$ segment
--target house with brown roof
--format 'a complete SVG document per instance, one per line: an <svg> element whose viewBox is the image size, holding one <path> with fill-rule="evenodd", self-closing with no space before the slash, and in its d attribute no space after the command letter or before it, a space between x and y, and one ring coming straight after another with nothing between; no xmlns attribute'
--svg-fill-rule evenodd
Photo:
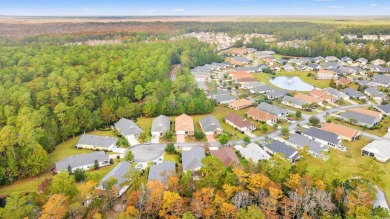
<svg viewBox="0 0 390 219"><path fill-rule="evenodd" d="M218 158L223 162L226 167L231 165L238 164L239 164L239 161L233 149L229 147L222 147L218 150L211 150L210 153L214 156Z"/></svg>
<svg viewBox="0 0 390 219"><path fill-rule="evenodd" d="M295 98L306 102L311 104L314 103L319 103L323 102L321 100L309 95L301 93L297 93L294 97Z"/></svg>
<svg viewBox="0 0 390 219"><path fill-rule="evenodd" d="M349 78L343 77L339 79L335 81L334 80L335 85L340 86L338 85L342 86L346 86L351 83L351 80L347 79Z"/></svg>
<svg viewBox="0 0 390 219"><path fill-rule="evenodd" d="M316 79L321 80L330 80L332 79L337 80L338 78L338 76L336 72L329 70L322 69L320 70L316 73Z"/></svg>
<svg viewBox="0 0 390 219"><path fill-rule="evenodd" d="M278 121L278 117L276 116L261 110L254 107L251 107L247 112L247 117L257 121L264 122L270 124L275 123Z"/></svg>
<svg viewBox="0 0 390 219"><path fill-rule="evenodd" d="M322 130L334 133L342 137L343 140L351 141L356 140L358 140L362 134L362 131L358 131L358 130L341 125L333 123L323 123L321 127Z"/></svg>
<svg viewBox="0 0 390 219"><path fill-rule="evenodd" d="M231 55L234 56L241 56L247 53L248 51L248 50L244 48L242 49L232 49L230 52Z"/></svg>
<svg viewBox="0 0 390 219"><path fill-rule="evenodd" d="M313 97L322 102L324 101L329 102L336 102L338 98L335 96L331 94L330 94L325 90L317 89L313 89L313 90L309 92L309 95Z"/></svg>
<svg viewBox="0 0 390 219"><path fill-rule="evenodd" d="M238 99L233 101L228 104L228 107L235 110L238 110L246 108L252 106L254 102L251 100L246 99L244 98L240 98L242 99Z"/></svg>
<svg viewBox="0 0 390 219"><path fill-rule="evenodd" d="M254 77L250 74L244 71L232 71L234 72L229 72L229 76L231 76L234 81L237 82L238 82L238 80L246 78L252 78Z"/></svg>
<svg viewBox="0 0 390 219"><path fill-rule="evenodd" d="M177 135L194 135L194 127L193 118L185 114L183 114L175 118L175 130Z"/></svg>
<svg viewBox="0 0 390 219"><path fill-rule="evenodd" d="M229 113L225 118L225 122L233 127L238 130L242 132L248 131L252 131L256 129L256 126L251 122L249 120L234 113Z"/></svg>

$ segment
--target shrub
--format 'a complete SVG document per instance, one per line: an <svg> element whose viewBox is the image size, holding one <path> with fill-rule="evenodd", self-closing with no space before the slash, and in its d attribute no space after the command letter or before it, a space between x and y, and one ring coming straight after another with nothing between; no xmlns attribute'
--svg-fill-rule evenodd
<svg viewBox="0 0 390 219"><path fill-rule="evenodd" d="M175 153L175 147L173 143L169 143L165 148L165 152L172 154Z"/></svg>

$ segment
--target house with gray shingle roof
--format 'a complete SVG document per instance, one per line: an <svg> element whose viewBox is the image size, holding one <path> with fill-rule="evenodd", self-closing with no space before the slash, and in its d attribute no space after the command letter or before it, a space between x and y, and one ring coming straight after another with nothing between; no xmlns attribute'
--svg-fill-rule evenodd
<svg viewBox="0 0 390 219"><path fill-rule="evenodd" d="M83 148L95 150L105 150L110 151L114 148L116 147L117 139L117 138L106 136L99 136L95 135L83 134L76 145L77 148Z"/></svg>
<svg viewBox="0 0 390 219"><path fill-rule="evenodd" d="M328 132L318 128L312 127L309 128L309 129L303 132L302 131L302 135L307 137L308 138L323 144L326 145L336 148L341 148L342 146L342 138L338 135L334 133Z"/></svg>
<svg viewBox="0 0 390 219"><path fill-rule="evenodd" d="M273 155L277 153L283 154L285 158L292 162L298 161L299 157L298 151L284 143L280 141L275 140L270 143L265 145L264 148L264 150Z"/></svg>
<svg viewBox="0 0 390 219"><path fill-rule="evenodd" d="M221 126L215 117L211 115L209 115L199 120L200 126L203 132L207 135L218 135L222 133L222 131L223 131Z"/></svg>
<svg viewBox="0 0 390 219"><path fill-rule="evenodd" d="M99 151L95 152L84 154L77 155L66 157L55 163L57 173L63 170L67 171L69 166L71 167L72 172L73 172L77 169L87 170L94 167L95 161L96 160L98 161L99 165L99 167L106 166L110 164L109 160L110 160L109 156L102 151Z"/></svg>
<svg viewBox="0 0 390 219"><path fill-rule="evenodd" d="M374 157L381 162L388 162L386 161L390 160L390 140L386 140L376 140L370 143L361 149L362 156L363 155Z"/></svg>
<svg viewBox="0 0 390 219"><path fill-rule="evenodd" d="M313 58L313 61L316 63L324 62L325 60L325 58L321 56L320 56Z"/></svg>
<svg viewBox="0 0 390 219"><path fill-rule="evenodd" d="M386 88L390 87L390 75L377 75L372 79L372 83L377 86L379 86L386 87Z"/></svg>
<svg viewBox="0 0 390 219"><path fill-rule="evenodd" d="M373 116L368 115L352 111L348 111L340 115L340 118L344 120L345 121L361 126L365 126L369 128L370 128L380 123L381 118L377 118Z"/></svg>
<svg viewBox="0 0 390 219"><path fill-rule="evenodd" d="M321 66L319 64L309 63L307 66L309 70L320 70L321 68Z"/></svg>
<svg viewBox="0 0 390 219"><path fill-rule="evenodd" d="M279 118L283 118L287 116L289 113L289 111L281 107L269 104L265 102L261 102L257 107L259 109L268 113L278 116Z"/></svg>
<svg viewBox="0 0 390 219"><path fill-rule="evenodd" d="M126 175L129 171L131 167L131 163L127 162L128 161L124 161L120 163L105 176L99 183L99 187L101 190L110 189L105 187L107 187L107 182L108 182L110 178L114 178L118 181L117 182L114 186L116 191L117 191L117 197L120 197L129 187L129 185L123 185L127 180Z"/></svg>
<svg viewBox="0 0 390 219"><path fill-rule="evenodd" d="M288 92L287 90L281 89L275 89L267 93L266 94L267 98L271 100L279 98L281 98L287 94Z"/></svg>
<svg viewBox="0 0 390 219"><path fill-rule="evenodd" d="M250 89L250 92L253 93L260 94L264 94L272 91L276 89L276 88L271 86L265 85L266 86L255 87Z"/></svg>
<svg viewBox="0 0 390 219"><path fill-rule="evenodd" d="M364 90L364 93L375 100L378 104L381 104L383 101L388 100L389 100L389 97L375 88L373 87L369 87Z"/></svg>
<svg viewBox="0 0 390 219"><path fill-rule="evenodd" d="M115 128L119 131L118 132L129 140L130 139L137 139L139 135L140 134L144 132L138 125L131 120L125 119L126 118L121 118L119 121L114 124Z"/></svg>
<svg viewBox="0 0 390 219"><path fill-rule="evenodd" d="M362 93L354 89L350 88L346 88L342 90L344 91L343 92L349 96L350 97L354 99L363 100L363 99L367 100L367 97Z"/></svg>
<svg viewBox="0 0 390 219"><path fill-rule="evenodd" d="M356 83L357 84L361 86L364 86L369 87L373 86L372 82L367 80L357 80L355 81Z"/></svg>
<svg viewBox="0 0 390 219"><path fill-rule="evenodd" d="M305 104L306 105L308 105L310 104L302 100L298 99L294 97L286 96L284 96L281 103L282 104L293 107L294 108L300 109L304 109Z"/></svg>
<svg viewBox="0 0 390 219"><path fill-rule="evenodd" d="M338 68L339 67L341 66L337 63L333 62L326 62L321 64L321 68L328 70L333 70Z"/></svg>
<svg viewBox="0 0 390 219"><path fill-rule="evenodd" d="M340 61L337 57L333 56L329 56L325 57L325 60L328 62L339 62Z"/></svg>
<svg viewBox="0 0 390 219"><path fill-rule="evenodd" d="M359 58L355 61L363 65L366 65L368 62L368 60L364 58Z"/></svg>
<svg viewBox="0 0 390 219"><path fill-rule="evenodd" d="M327 93L337 97L339 99L347 100L350 99L348 95L338 90L331 87L327 87L329 88L325 88L325 90Z"/></svg>
<svg viewBox="0 0 390 219"><path fill-rule="evenodd" d="M151 130L151 134L156 136L160 136L165 133L169 130L170 130L171 126L171 122L169 118L168 117L164 115L161 115L153 119Z"/></svg>
<svg viewBox="0 0 390 219"><path fill-rule="evenodd" d="M192 147L191 150L184 150L182 153L182 162L183 172L192 171L198 171L202 166L202 160L205 156L205 152L203 148L201 147Z"/></svg>
<svg viewBox="0 0 390 219"><path fill-rule="evenodd" d="M284 65L282 67L285 71L290 72L296 71L295 70L295 69L292 65L288 64Z"/></svg>
<svg viewBox="0 0 390 219"><path fill-rule="evenodd" d="M176 173L176 163L174 162L165 161L159 164L155 164L150 167L148 178L148 181L151 181L156 180L162 182L163 184L167 184L167 181L170 177L175 175Z"/></svg>
<svg viewBox="0 0 390 219"><path fill-rule="evenodd" d="M352 64L353 60L352 58L345 56L346 57L342 57L341 60L342 61L349 64Z"/></svg>
<svg viewBox="0 0 390 219"><path fill-rule="evenodd" d="M385 104L387 105L378 105L374 107L381 112L381 113L386 115L390 115L390 104Z"/></svg>
<svg viewBox="0 0 390 219"><path fill-rule="evenodd" d="M298 149L302 149L307 146L308 147L308 151L314 156L316 157L320 157L323 153L329 151L329 150L328 146L325 145L301 135L296 134L287 139L286 144L293 147Z"/></svg>
<svg viewBox="0 0 390 219"><path fill-rule="evenodd" d="M259 160L268 160L272 157L269 154L258 145L254 143L250 143L245 147L238 145L234 146L234 148L240 152L241 156L242 156L247 160L251 160L255 163L258 163Z"/></svg>
<svg viewBox="0 0 390 219"><path fill-rule="evenodd" d="M224 94L226 95L218 95L213 97L215 98L213 98L217 103L218 104L227 104L237 99L237 97L235 96L233 96L229 94Z"/></svg>

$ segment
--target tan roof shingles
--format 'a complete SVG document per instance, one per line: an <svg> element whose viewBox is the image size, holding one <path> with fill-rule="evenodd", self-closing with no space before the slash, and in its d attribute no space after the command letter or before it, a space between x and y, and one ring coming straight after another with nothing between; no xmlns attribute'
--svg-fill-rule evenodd
<svg viewBox="0 0 390 219"><path fill-rule="evenodd" d="M229 104L230 107L242 107L250 105L252 105L254 102L250 100L243 98L242 99L238 99L231 102Z"/></svg>
<svg viewBox="0 0 390 219"><path fill-rule="evenodd" d="M175 131L194 131L194 127L193 118L185 114L183 114L175 118Z"/></svg>
<svg viewBox="0 0 390 219"><path fill-rule="evenodd" d="M233 149L228 147L223 147L218 150L211 150L210 153L214 156L218 158L223 162L225 166L228 166L235 163L235 164L239 164L239 161Z"/></svg>
<svg viewBox="0 0 390 219"><path fill-rule="evenodd" d="M273 115L259 109L252 107L247 111L247 115L249 116L258 118L261 121L268 122L266 121L273 120L277 120L278 118L277 116Z"/></svg>
<svg viewBox="0 0 390 219"><path fill-rule="evenodd" d="M331 123L326 123L322 125L321 129L325 131L331 132L344 137L351 138L361 135L361 131L356 130L352 128L347 127L342 125Z"/></svg>
<svg viewBox="0 0 390 219"><path fill-rule="evenodd" d="M238 115L234 113L230 113L224 118L228 121L229 121L235 125L240 128L247 127L251 126L252 124L249 120Z"/></svg>

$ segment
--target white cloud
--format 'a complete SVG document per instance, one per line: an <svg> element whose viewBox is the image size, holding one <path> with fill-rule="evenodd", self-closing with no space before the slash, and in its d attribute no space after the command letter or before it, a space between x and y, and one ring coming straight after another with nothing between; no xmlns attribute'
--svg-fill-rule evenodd
<svg viewBox="0 0 390 219"><path fill-rule="evenodd" d="M177 9L175 9L171 11L178 12L184 12L185 10L186 9L179 8Z"/></svg>

